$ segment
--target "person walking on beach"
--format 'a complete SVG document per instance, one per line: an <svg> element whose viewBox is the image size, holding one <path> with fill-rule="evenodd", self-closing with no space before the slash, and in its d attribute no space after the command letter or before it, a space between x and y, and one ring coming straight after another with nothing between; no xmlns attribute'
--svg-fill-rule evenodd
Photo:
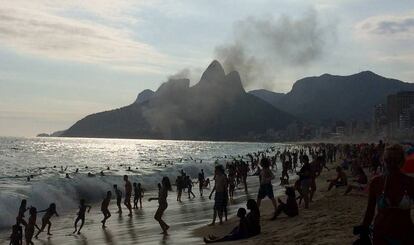
<svg viewBox="0 0 414 245"><path fill-rule="evenodd" d="M91 206L85 204L85 199L81 199L80 202L79 208L78 215L76 219L74 224L75 230L73 233L81 234L80 233L80 232L83 226L85 221L85 217L86 211L89 213L91 209ZM81 222L81 224L78 231L77 226L77 225L80 220Z"/></svg>
<svg viewBox="0 0 414 245"><path fill-rule="evenodd" d="M261 201L267 196L272 202L274 209L275 214L277 210L277 204L275 198L274 199L273 187L271 182L275 177L271 170L270 169L270 163L269 159L265 157L266 158L262 158L260 165L262 166L262 169L259 174L260 184L257 200L257 206L260 208Z"/></svg>
<svg viewBox="0 0 414 245"><path fill-rule="evenodd" d="M111 217L111 214L109 210L109 205L112 195L111 191L108 191L106 196L103 201L101 205L101 212L103 213L104 217L105 218L101 221L102 225L102 228L106 228L106 226L105 225L108 218Z"/></svg>
<svg viewBox="0 0 414 245"><path fill-rule="evenodd" d="M35 207L31 207L29 210L30 217L29 218L27 223L25 227L25 235L26 245L33 245L33 244L32 240L34 233L36 227L39 231L40 229L36 223L37 215L37 211Z"/></svg>
<svg viewBox="0 0 414 245"><path fill-rule="evenodd" d="M39 234L44 231L44 230L47 224L48 228L47 229L47 235L52 235L50 232L51 227L52 223L51 224L50 220L53 215L59 216L56 210L56 206L55 203L51 203L49 207L49 208L38 212L45 212L44 216L42 218L42 224L41 228L38 232L35 237L37 239Z"/></svg>
<svg viewBox="0 0 414 245"><path fill-rule="evenodd" d="M121 201L122 203L122 193L118 188L116 184L113 186L116 197L117 202L118 212L116 213L122 214Z"/></svg>
<svg viewBox="0 0 414 245"><path fill-rule="evenodd" d="M168 194L168 191L171 191L171 185L170 181L168 177L163 177L162 182L161 188L159 190L158 197L156 198L149 198L149 200L147 201L158 200L159 206L154 216L154 219L159 222L159 223L164 235L168 235L167 231L170 227L162 220L162 217L164 213L168 206L167 198Z"/></svg>
<svg viewBox="0 0 414 245"><path fill-rule="evenodd" d="M188 194L188 198L191 199L191 194L193 197L194 199L195 197L195 195L192 191L193 183L190 177L191 176L186 176L186 185Z"/></svg>
<svg viewBox="0 0 414 245"><path fill-rule="evenodd" d="M135 183L133 184L134 188L134 208L137 209L138 209L138 201L140 204L140 209L142 209L142 199L144 195L144 191L142 187L141 188L141 183Z"/></svg>
<svg viewBox="0 0 414 245"><path fill-rule="evenodd" d="M131 182L128 180L128 176L126 175L125 174L123 178L125 182L125 194L124 205L126 206L129 211L128 217L132 217L132 208L131 204L132 188Z"/></svg>
<svg viewBox="0 0 414 245"><path fill-rule="evenodd" d="M215 184L209 196L209 199L211 199L213 193L215 192L215 196L214 201L215 201L214 206L213 220L211 224L209 225L215 225L215 222L218 214L220 224L224 223L223 222L223 214L225 211L227 204L228 193L227 192L228 188L227 179L224 169L222 165L217 165L215 168Z"/></svg>

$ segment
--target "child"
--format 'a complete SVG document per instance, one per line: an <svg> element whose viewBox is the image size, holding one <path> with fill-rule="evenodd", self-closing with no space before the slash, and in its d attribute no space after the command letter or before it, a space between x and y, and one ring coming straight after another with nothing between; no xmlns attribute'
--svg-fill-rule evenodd
<svg viewBox="0 0 414 245"><path fill-rule="evenodd" d="M111 214L109 210L110 209L108 209L111 198L111 191L108 191L106 196L103 201L101 205L101 210L104 216L104 218L101 222L102 224L102 228L106 228L105 223L106 225L106 221L110 216L111 218Z"/></svg>
<svg viewBox="0 0 414 245"><path fill-rule="evenodd" d="M48 236L52 235L50 232L51 227L52 223L51 224L50 220L53 215L59 216L56 210L56 206L55 203L51 203L49 207L50 208L44 209L46 210L39 211L39 213L41 212L45 212L45 213L42 219L42 224L41 228L38 232L35 237L37 239L39 234L45 229L46 225L48 225L47 234Z"/></svg>
<svg viewBox="0 0 414 245"><path fill-rule="evenodd" d="M81 198L80 203L78 215L75 221L74 228L75 226L75 231L73 233L81 234L80 233L80 232L83 226L85 221L85 217L86 209L88 208L87 212L89 213L91 208L91 206L89 205L85 205L85 200ZM79 229L78 231L77 229L77 224L79 221L79 220L81 221L81 225Z"/></svg>

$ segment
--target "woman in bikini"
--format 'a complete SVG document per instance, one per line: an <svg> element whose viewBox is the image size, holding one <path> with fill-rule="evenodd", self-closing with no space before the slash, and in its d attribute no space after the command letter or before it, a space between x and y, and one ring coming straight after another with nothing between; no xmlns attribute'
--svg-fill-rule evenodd
<svg viewBox="0 0 414 245"><path fill-rule="evenodd" d="M379 245L386 244L399 244L403 245L414 244L414 225L412 221L410 212L414 196L414 179L400 172L400 169L405 160L403 148L399 145L394 145L386 149L384 156L385 167L386 169L385 174L374 178L370 184L369 189L368 205L362 226L366 234L374 218L373 239L373 244ZM377 212L375 216L375 209Z"/></svg>
<svg viewBox="0 0 414 245"><path fill-rule="evenodd" d="M50 232L51 227L52 223L51 224L50 220L53 215L59 216L57 212L56 211L56 207L55 203L51 203L49 207L49 208L38 212L45 212L44 216L42 218L42 224L41 228L38 232L35 237L37 239L39 234L44 231L44 230L47 224L48 226L47 231L47 235L52 235Z"/></svg>

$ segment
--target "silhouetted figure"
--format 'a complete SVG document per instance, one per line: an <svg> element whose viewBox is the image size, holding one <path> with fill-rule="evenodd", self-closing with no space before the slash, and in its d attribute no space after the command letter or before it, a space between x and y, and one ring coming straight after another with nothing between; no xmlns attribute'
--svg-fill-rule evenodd
<svg viewBox="0 0 414 245"><path fill-rule="evenodd" d="M167 231L170 227L162 220L162 216L166 209L167 209L168 205L167 201L168 191L171 191L171 185L170 181L168 177L164 177L162 180L162 185L160 189L159 188L158 198L150 198L149 201L156 200L158 200L159 206L155 214L154 219L158 221L163 231L162 234L167 235Z"/></svg>
<svg viewBox="0 0 414 245"><path fill-rule="evenodd" d="M126 206L129 211L128 217L132 217L132 208L131 204L132 188L131 182L128 180L128 176L126 175L125 174L123 178L125 182L125 194L124 205Z"/></svg>
<svg viewBox="0 0 414 245"><path fill-rule="evenodd" d="M35 207L31 207L29 210L30 218L29 216L28 222L25 228L25 235L26 245L33 245L32 239L34 234L34 231L35 227L39 230L41 229L36 225L37 211Z"/></svg>
<svg viewBox="0 0 414 245"><path fill-rule="evenodd" d="M76 219L74 224L75 230L73 233L81 234L80 233L80 232L83 226L85 221L85 218L86 210L89 214L91 207L92 206L85 204L85 200L81 198L79 208L78 215ZM81 224L78 231L77 226L77 225L80 220L81 222Z"/></svg>
<svg viewBox="0 0 414 245"><path fill-rule="evenodd" d="M213 193L215 192L214 205L213 220L211 224L209 225L215 225L215 222L218 215L220 223L221 225L223 222L223 214L226 210L227 206L228 192L227 194L228 188L227 177L226 177L223 166L218 164L215 168L215 185L209 196L209 199L211 199Z"/></svg>
<svg viewBox="0 0 414 245"><path fill-rule="evenodd" d="M265 158L262 158L261 162L262 170L261 170L259 175L260 179L260 186L257 199L257 206L260 207L261 201L267 196L272 202L275 211L276 213L277 208L277 204L275 198L274 199L273 187L271 182L275 177L271 170L270 169L270 163L269 159Z"/></svg>
<svg viewBox="0 0 414 245"><path fill-rule="evenodd" d="M121 204L122 200L122 192L118 189L117 185L115 185L113 186L116 197L117 203L118 211L117 213L121 214L122 212Z"/></svg>
<svg viewBox="0 0 414 245"><path fill-rule="evenodd" d="M246 210L243 208L239 208L236 216L240 218L239 225L232 230L229 234L221 238L218 238L209 234L208 238L204 237L204 242L207 243L213 243L218 242L231 241L243 239L248 237L247 223L246 214Z"/></svg>
<svg viewBox="0 0 414 245"><path fill-rule="evenodd" d="M42 225L35 237L37 239L39 234L44 231L44 230L47 224L48 228L47 229L47 235L52 235L50 232L51 227L52 223L51 224L50 220L53 215L59 216L56 210L56 206L55 203L51 203L49 207L49 208L38 212L45 212L44 216L42 218Z"/></svg>
<svg viewBox="0 0 414 245"><path fill-rule="evenodd" d="M24 219L25 215L24 215L27 210L29 210L30 209L26 207L27 205L27 200L25 199L24 198L21 202L21 204L19 208L18 215L16 218L17 222L23 224L25 227L27 223L26 222Z"/></svg>
<svg viewBox="0 0 414 245"><path fill-rule="evenodd" d="M23 243L23 231L19 221L17 220L16 224L12 226L12 233L10 237L10 241L9 245L22 245Z"/></svg>
<svg viewBox="0 0 414 245"><path fill-rule="evenodd" d="M103 213L104 217L105 218L101 221L102 225L102 228L106 228L106 222L109 217L111 217L111 214L109 210L109 204L112 196L111 191L108 191L106 196L102 202L101 207L101 212Z"/></svg>
<svg viewBox="0 0 414 245"><path fill-rule="evenodd" d="M297 216L299 213L298 205L296 201L295 189L292 187L286 187L286 189L285 193L287 196L286 204L279 198L278 200L279 204L277 209L272 219L273 220L275 220L282 212L286 214L287 216L292 217Z"/></svg>
<svg viewBox="0 0 414 245"><path fill-rule="evenodd" d="M138 207L138 202L140 203L140 207L142 210L142 199L144 195L144 191L141 185L141 183L135 183L133 184L134 188L134 208L137 209Z"/></svg>
<svg viewBox="0 0 414 245"><path fill-rule="evenodd" d="M198 175L198 179L199 187L200 196L203 196L203 189L205 178L204 172L202 168L201 171Z"/></svg>

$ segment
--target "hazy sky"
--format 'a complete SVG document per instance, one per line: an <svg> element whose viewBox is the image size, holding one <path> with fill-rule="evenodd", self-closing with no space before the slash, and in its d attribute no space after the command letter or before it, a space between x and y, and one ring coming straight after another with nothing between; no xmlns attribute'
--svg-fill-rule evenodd
<svg viewBox="0 0 414 245"><path fill-rule="evenodd" d="M319 75L326 73L346 75L365 70L371 70L381 75L414 83L414 0L253 0L249 1L235 0L182 1L174 0L157 1L141 0L132 1L122 0L58 0L0 0L0 136L33 136L41 132L50 132L67 128L83 117L91 113L120 107L133 102L140 91L147 88L154 90L171 75L186 68L190 70L192 82L200 77L200 73L214 58L221 57L234 47L243 47L245 55L260 64L264 64L266 76L242 74L243 82L248 90L263 87L280 92L289 92L294 81L305 76Z"/></svg>

